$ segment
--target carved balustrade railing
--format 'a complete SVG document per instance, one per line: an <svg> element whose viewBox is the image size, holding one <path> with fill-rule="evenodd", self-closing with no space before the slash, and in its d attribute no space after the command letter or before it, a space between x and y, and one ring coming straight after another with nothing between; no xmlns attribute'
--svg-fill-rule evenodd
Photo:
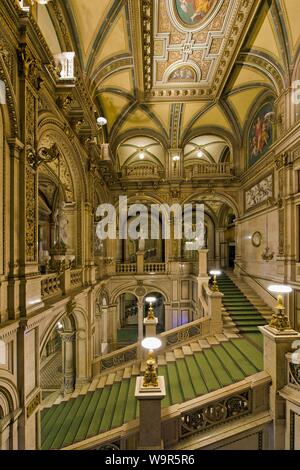
<svg viewBox="0 0 300 470"><path fill-rule="evenodd" d="M209 334L209 318L202 318L197 320L196 320L187 324L165 332L160 334L159 336L162 341L164 347L166 348L175 346L185 342L192 338L196 336L204 336Z"/></svg>
<svg viewBox="0 0 300 470"><path fill-rule="evenodd" d="M41 280L41 296L42 300L45 300L50 297L61 294L61 274L57 273L52 273L50 274L42 275Z"/></svg>
<svg viewBox="0 0 300 470"><path fill-rule="evenodd" d="M81 287L83 283L82 274L82 269L74 269L70 271L70 283L72 288Z"/></svg>
<svg viewBox="0 0 300 470"><path fill-rule="evenodd" d="M199 163L192 166L185 167L185 173L187 177L191 179L194 178L204 178L208 176L221 176L219 177L232 176L232 168L230 163Z"/></svg>
<svg viewBox="0 0 300 470"><path fill-rule="evenodd" d="M116 273L119 274L133 274L137 272L137 267L136 263L120 263L116 264Z"/></svg>
<svg viewBox="0 0 300 470"><path fill-rule="evenodd" d="M92 366L93 375L97 375L110 369L114 369L125 364L133 361L137 359L138 345L134 344L105 355L101 356L97 358L93 361Z"/></svg>
<svg viewBox="0 0 300 470"><path fill-rule="evenodd" d="M122 168L122 178L130 179L151 178L157 179L161 178L162 174L163 174L163 170L158 167L154 165L144 164L139 164L137 165L132 165L126 166Z"/></svg>
<svg viewBox="0 0 300 470"><path fill-rule="evenodd" d="M166 271L166 263L145 263L144 266L144 272L147 273L165 273Z"/></svg>
<svg viewBox="0 0 300 470"><path fill-rule="evenodd" d="M287 384L293 388L297 388L300 392L300 364L294 364L292 361L292 355L293 354L289 353L286 355L287 359L287 371L288 375L287 380Z"/></svg>

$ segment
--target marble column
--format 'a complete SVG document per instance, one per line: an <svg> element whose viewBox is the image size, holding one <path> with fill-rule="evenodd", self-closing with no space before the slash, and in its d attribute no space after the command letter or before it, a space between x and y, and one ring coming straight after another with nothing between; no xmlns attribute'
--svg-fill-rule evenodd
<svg viewBox="0 0 300 470"><path fill-rule="evenodd" d="M67 331L60 333L62 340L63 362L63 391L64 395L68 395L74 391L75 378L74 361L74 351L75 331Z"/></svg>
<svg viewBox="0 0 300 470"><path fill-rule="evenodd" d="M138 342L141 342L143 339L143 329L144 311L144 303L143 301L139 301L138 304Z"/></svg>

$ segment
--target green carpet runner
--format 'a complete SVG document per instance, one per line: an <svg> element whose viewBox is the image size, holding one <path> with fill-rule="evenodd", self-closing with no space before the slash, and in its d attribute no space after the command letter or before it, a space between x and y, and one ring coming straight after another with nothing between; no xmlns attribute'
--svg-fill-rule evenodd
<svg viewBox="0 0 300 470"><path fill-rule="evenodd" d="M258 331L257 327L266 324L266 321L256 308L252 304L242 292L226 274L223 274L218 280L219 289L224 295L223 304L232 320L234 322L240 333L257 333Z"/></svg>
<svg viewBox="0 0 300 470"><path fill-rule="evenodd" d="M166 390L166 396L162 403L163 407L182 403L242 380L246 377L255 374L263 369L263 339L257 327L266 324L265 320L229 277L224 274L218 280L220 291L224 294L223 303L228 313L242 336L236 339L232 339L183 357L159 367L159 374L165 376ZM60 449L120 426L138 417L138 403L134 396L136 376L120 381L53 406L42 411L42 449Z"/></svg>
<svg viewBox="0 0 300 470"><path fill-rule="evenodd" d="M117 427L138 417L138 403L134 396L136 376L132 377L113 384L51 407L42 411L42 449L60 449ZM237 338L219 344L176 360L165 365L159 366L159 374L165 376L166 390L166 396L162 403L163 408L175 404L179 404L242 380L246 377L261 371L263 367L263 358L260 348L245 338Z"/></svg>

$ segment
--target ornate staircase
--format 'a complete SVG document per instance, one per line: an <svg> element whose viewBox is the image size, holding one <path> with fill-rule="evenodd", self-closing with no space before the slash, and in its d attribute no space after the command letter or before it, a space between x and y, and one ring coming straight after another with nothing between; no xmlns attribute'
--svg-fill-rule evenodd
<svg viewBox="0 0 300 470"><path fill-rule="evenodd" d="M236 384L243 384L248 377L255 376L263 369L263 339L257 327L266 324L266 319L273 313L246 284L233 276L224 274L218 281L220 290L224 295L224 333L205 337L200 334L160 352L157 357L159 374L165 376L166 396L162 403L163 414L176 405L192 403L218 391L225 390ZM95 377L91 383L85 385L68 397L57 395L53 397L55 401L47 400L43 403L42 418L42 449L60 449L75 445L121 428L137 419L139 414L138 403L134 396L136 377L144 373L145 362L137 359L126 364L121 364ZM173 334L171 330L168 334Z"/></svg>

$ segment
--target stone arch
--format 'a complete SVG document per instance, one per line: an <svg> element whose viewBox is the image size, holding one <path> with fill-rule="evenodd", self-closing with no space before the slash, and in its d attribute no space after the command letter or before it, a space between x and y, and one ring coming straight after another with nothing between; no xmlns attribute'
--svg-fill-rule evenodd
<svg viewBox="0 0 300 470"><path fill-rule="evenodd" d="M64 184L66 193L68 194L68 202L72 202L79 201L83 199L87 199L87 181L86 181L84 168L81 160L80 153L73 139L72 146L63 129L62 124L51 115L46 114L39 122L38 137L39 147L44 145L49 146L56 143L61 153L63 166L61 170L61 179ZM57 176L57 170L58 164L56 160L48 165L47 163L48 168Z"/></svg>
<svg viewBox="0 0 300 470"><path fill-rule="evenodd" d="M17 426L12 426L17 417L16 414L20 407L19 398L17 389L15 385L12 381L9 373L5 371L1 371L0 384L0 421L3 423L0 430L0 450L13 450L17 436Z"/></svg>
<svg viewBox="0 0 300 470"><path fill-rule="evenodd" d="M200 202L201 204L201 199L204 203L208 198L213 199L218 199L222 201L231 207L234 211L238 219L240 217L241 213L241 211L233 196L232 196L221 191L215 191L215 189L212 193L212 191L206 191L201 193L199 192L188 196L183 202L183 204L185 204L193 202Z"/></svg>

